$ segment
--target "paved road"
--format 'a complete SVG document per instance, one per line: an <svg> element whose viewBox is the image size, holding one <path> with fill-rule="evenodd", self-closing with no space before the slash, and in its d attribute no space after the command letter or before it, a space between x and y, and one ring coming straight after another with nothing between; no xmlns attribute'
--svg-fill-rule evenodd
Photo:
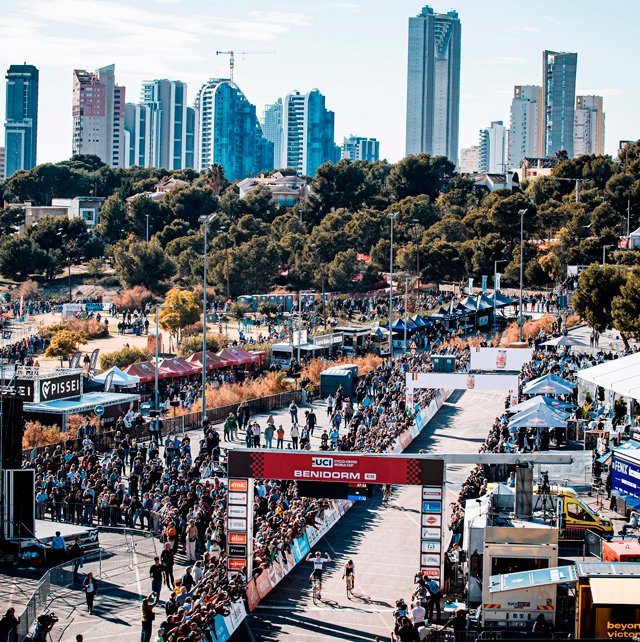
<svg viewBox="0 0 640 642"><path fill-rule="evenodd" d="M329 553L335 562L329 565L325 577L322 602L314 605L308 583L309 564L300 564L256 610L234 636L234 641L270 642L285 640L308 642L339 640L354 642L376 639L388 640L392 621L391 613L398 598L409 600L418 560L419 520L419 487L403 487L395 489L391 504L386 509L381 506L380 497L355 505L314 549ZM408 452L416 452L420 449L430 452L476 452L484 440L493 420L503 410L503 393L468 391L455 393L411 446ZM448 502L455 500L461 482L466 476L471 466L450 466L447 471ZM357 579L353 599L347 599L341 569L348 559L354 559Z"/></svg>

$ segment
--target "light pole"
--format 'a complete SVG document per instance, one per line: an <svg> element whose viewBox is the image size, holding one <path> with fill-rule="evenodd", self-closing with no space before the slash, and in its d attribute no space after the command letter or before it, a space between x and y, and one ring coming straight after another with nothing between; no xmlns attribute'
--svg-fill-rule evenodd
<svg viewBox="0 0 640 642"><path fill-rule="evenodd" d="M507 260L494 260L494 281L493 308L494 306L493 315L493 330L497 329L497 321L496 317L497 303L497 272L497 268L498 264L503 263L507 263Z"/></svg>
<svg viewBox="0 0 640 642"><path fill-rule="evenodd" d="M155 410L159 410L158 397L159 379L158 375L159 355L159 309L171 309L176 306L160 305L156 306L156 310L155 314L156 318L156 325L155 348L155 402L154 406Z"/></svg>
<svg viewBox="0 0 640 642"><path fill-rule="evenodd" d="M149 214L146 214L146 241L148 244L149 240Z"/></svg>
<svg viewBox="0 0 640 642"><path fill-rule="evenodd" d="M389 367L392 368L393 347L392 332L393 310L393 261L394 257L393 250L393 242L394 222L398 215L398 212L392 212L387 216L390 220L390 267L389 290L390 288L389 297Z"/></svg>
<svg viewBox="0 0 640 642"><path fill-rule="evenodd" d="M409 276L405 276L405 293L404 308L405 306L404 324L403 351L406 352L407 331L408 313L408 290Z"/></svg>
<svg viewBox="0 0 640 642"><path fill-rule="evenodd" d="M523 226L524 216L528 210L523 209L518 211L521 219L520 232L521 232L520 237L521 242L520 245L520 279L519 302L519 316L518 320L519 332L519 342L523 342L523 317L522 313L523 301L523 261L524 255L523 251L524 237L524 231Z"/></svg>
<svg viewBox="0 0 640 642"><path fill-rule="evenodd" d="M419 296L420 273L419 264L419 221L415 218L411 220L414 225L415 238L416 254L416 296Z"/></svg>
<svg viewBox="0 0 640 642"><path fill-rule="evenodd" d="M627 234L627 249L630 249L630 243L629 239L630 235L630 196L628 196L627 211L627 220L626 224Z"/></svg>
<svg viewBox="0 0 640 642"><path fill-rule="evenodd" d="M615 245L604 245L602 249L602 265L603 267L606 263L606 249L608 248L615 247Z"/></svg>
<svg viewBox="0 0 640 642"><path fill-rule="evenodd" d="M311 290L303 290L298 292L298 329L297 336L298 334L297 351L297 361L299 366L301 363L301 351L300 347L301 343L301 337L302 315L302 294L309 294L315 292Z"/></svg>
<svg viewBox="0 0 640 642"><path fill-rule="evenodd" d="M203 225L204 245L203 283L203 325L202 364L202 422L206 417L206 394L207 372L207 232L208 226L215 215L211 215L199 217L199 222Z"/></svg>

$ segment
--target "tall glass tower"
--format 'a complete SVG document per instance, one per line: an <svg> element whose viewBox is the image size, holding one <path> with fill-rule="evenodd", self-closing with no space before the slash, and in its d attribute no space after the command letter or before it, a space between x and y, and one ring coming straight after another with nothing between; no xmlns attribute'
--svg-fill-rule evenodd
<svg viewBox="0 0 640 642"><path fill-rule="evenodd" d="M436 14L431 7L425 6L418 16L409 18L406 141L406 154L415 154L425 152L434 156L445 156L457 165L459 128L461 44L461 25L457 12L451 11L445 14Z"/></svg>
<svg viewBox="0 0 640 642"><path fill-rule="evenodd" d="M28 170L36 166L37 136L38 104L39 72L34 65L11 65L7 72L6 81L5 160L5 168L4 177L9 177L16 171L23 169Z"/></svg>
<svg viewBox="0 0 640 642"><path fill-rule="evenodd" d="M545 151L546 156L552 156L563 150L567 152L569 159L574 156L573 138L576 85L577 53L556 52L545 50L543 54L543 88Z"/></svg>

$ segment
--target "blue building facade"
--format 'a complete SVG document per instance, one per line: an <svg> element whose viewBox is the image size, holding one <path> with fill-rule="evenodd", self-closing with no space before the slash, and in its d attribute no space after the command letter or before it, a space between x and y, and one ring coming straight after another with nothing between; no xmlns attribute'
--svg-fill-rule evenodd
<svg viewBox="0 0 640 642"><path fill-rule="evenodd" d="M545 51L543 53L543 88L545 151L546 156L552 156L561 151L566 151L569 158L573 158L574 154L573 138L576 91L577 53Z"/></svg>
<svg viewBox="0 0 640 642"><path fill-rule="evenodd" d="M11 65L7 72L6 81L5 158L5 177L11 176L14 172L23 169L28 170L36 166L38 106L39 72L34 65Z"/></svg>

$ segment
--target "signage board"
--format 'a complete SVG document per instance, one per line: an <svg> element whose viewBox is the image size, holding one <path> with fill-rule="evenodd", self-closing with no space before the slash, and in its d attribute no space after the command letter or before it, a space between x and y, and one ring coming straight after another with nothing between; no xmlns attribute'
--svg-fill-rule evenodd
<svg viewBox="0 0 640 642"><path fill-rule="evenodd" d="M281 479L305 481L336 482L350 482L403 485L442 485L444 476L444 461L435 459L427 460L414 458L408 455L379 455L351 453L275 452L248 450L229 450L228 455L228 475L235 477Z"/></svg>
<svg viewBox="0 0 640 642"><path fill-rule="evenodd" d="M0 385L0 390L4 395L17 397L24 402L30 402L34 401L35 387L35 381L32 379L22 379L18 378L14 379L8 379L5 375L5 380Z"/></svg>
<svg viewBox="0 0 640 642"><path fill-rule="evenodd" d="M94 409L94 413L99 417L103 415L105 411L104 406L100 405L96 405Z"/></svg>
<svg viewBox="0 0 640 642"><path fill-rule="evenodd" d="M238 545L230 544L228 547L228 554L232 557L241 557L246 558L247 552L247 545Z"/></svg>
<svg viewBox="0 0 640 642"><path fill-rule="evenodd" d="M407 373L406 378L407 391L417 389L444 389L448 390L461 389L494 390L502 390L509 391L518 389L519 379L518 375L502 373L483 374L465 373Z"/></svg>
<svg viewBox="0 0 640 642"><path fill-rule="evenodd" d="M74 374L38 379L36 380L37 388L37 396L36 403L42 403L61 399L82 396L82 374Z"/></svg>
<svg viewBox="0 0 640 642"><path fill-rule="evenodd" d="M229 532L228 537L228 544L247 544L247 534L243 532Z"/></svg>
<svg viewBox="0 0 640 642"><path fill-rule="evenodd" d="M475 371L493 371L520 372L525 364L532 360L533 356L533 350L526 348L506 348L480 347L470 352L470 370Z"/></svg>
<svg viewBox="0 0 640 642"><path fill-rule="evenodd" d="M640 498L640 463L634 463L625 458L621 457L617 451L614 451L612 462L612 493L626 495L636 498Z"/></svg>

